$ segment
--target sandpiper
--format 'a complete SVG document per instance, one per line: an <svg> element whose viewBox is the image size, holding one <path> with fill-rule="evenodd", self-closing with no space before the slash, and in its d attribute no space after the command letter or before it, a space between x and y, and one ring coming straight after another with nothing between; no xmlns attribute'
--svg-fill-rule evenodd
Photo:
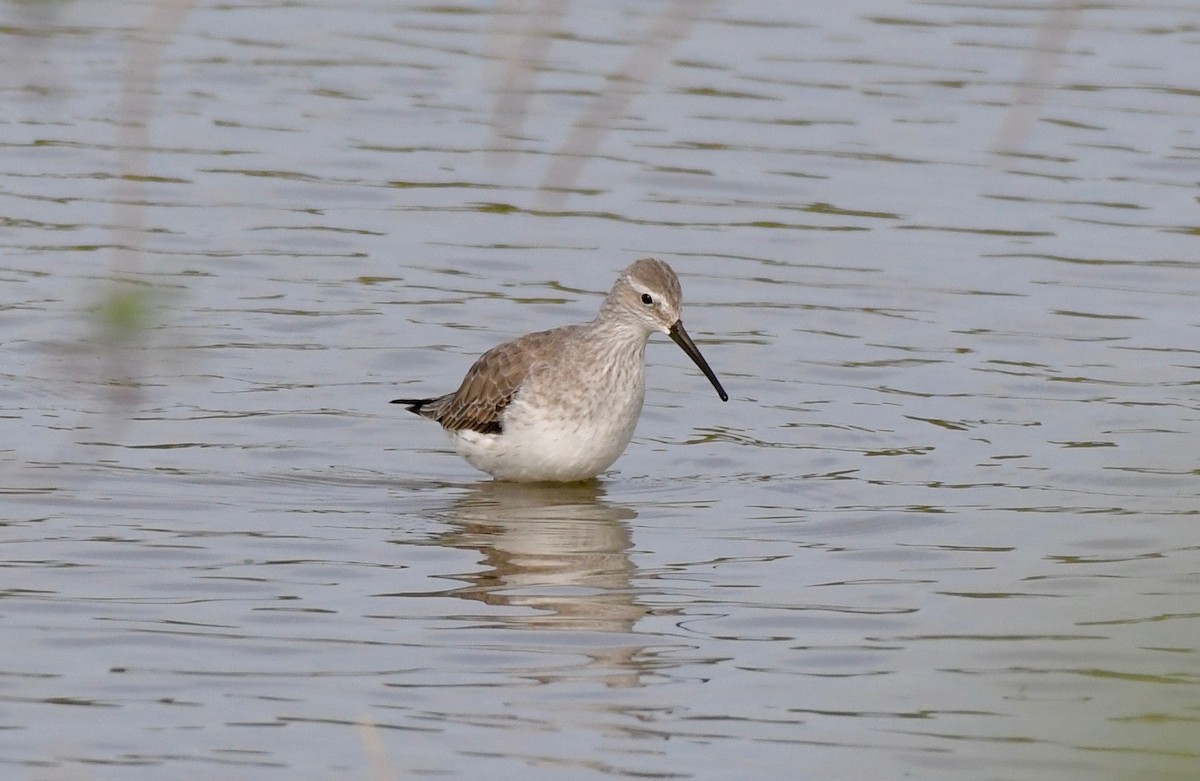
<svg viewBox="0 0 1200 781"><path fill-rule="evenodd" d="M729 397L683 326L680 316L682 293L677 276L666 262L652 257L636 261L621 273L593 321L525 335L488 350L471 367L457 391L439 397L392 400L413 412L439 422L449 434L458 453L473 466L499 480L526 482L567 482L591 479L605 470L622 454L632 436L645 399L644 356L647 340L655 331L665 333L683 349L711 382L723 402Z"/></svg>

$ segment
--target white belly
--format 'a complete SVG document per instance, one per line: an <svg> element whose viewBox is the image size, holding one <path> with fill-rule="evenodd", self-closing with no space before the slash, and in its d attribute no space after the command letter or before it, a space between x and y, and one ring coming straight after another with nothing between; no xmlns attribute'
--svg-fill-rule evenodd
<svg viewBox="0 0 1200 781"><path fill-rule="evenodd" d="M518 395L504 414L502 434L483 434L468 430L451 432L456 450L473 466L501 480L524 482L547 481L575 481L593 478L609 467L622 453L631 439L642 407L644 386L639 375L634 382L618 383L601 394L583 394L587 403L538 404L539 399Z"/></svg>

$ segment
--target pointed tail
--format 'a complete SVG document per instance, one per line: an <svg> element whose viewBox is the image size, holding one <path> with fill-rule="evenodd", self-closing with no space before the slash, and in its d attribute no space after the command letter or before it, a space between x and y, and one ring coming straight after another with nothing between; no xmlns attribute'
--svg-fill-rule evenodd
<svg viewBox="0 0 1200 781"><path fill-rule="evenodd" d="M396 399L388 402L394 404L401 404L406 405L407 410L421 416L423 407L436 400L433 398L425 398L423 399Z"/></svg>

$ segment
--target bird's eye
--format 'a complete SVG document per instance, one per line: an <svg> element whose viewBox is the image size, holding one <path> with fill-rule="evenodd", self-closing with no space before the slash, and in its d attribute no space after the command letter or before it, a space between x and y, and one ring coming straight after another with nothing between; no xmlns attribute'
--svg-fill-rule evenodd
<svg viewBox="0 0 1200 781"><path fill-rule="evenodd" d="M649 293L643 293L641 297L642 304L651 305L655 302L653 298Z"/></svg>

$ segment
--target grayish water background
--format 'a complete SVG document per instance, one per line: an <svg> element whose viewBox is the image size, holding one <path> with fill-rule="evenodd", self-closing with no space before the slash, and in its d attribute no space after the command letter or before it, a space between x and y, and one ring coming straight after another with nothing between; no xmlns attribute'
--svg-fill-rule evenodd
<svg viewBox="0 0 1200 781"><path fill-rule="evenodd" d="M497 141L496 89L524 16L489 4L199 4L174 24L151 4L96 2L0 4L0 767L7 778L480 778L1195 779L1200 762L1199 390L1200 13L1186 4L1116 4L1058 18L1035 6L871 2L710 4L667 54L559 200L538 188L572 132L667 4L572 2L531 72L517 139ZM619 268L648 253L668 259L683 277L687 324L733 397L725 405L673 344L652 342L647 406L635 441L600 486L537 491L491 484L450 453L439 431L385 401L451 389L478 353L517 333L590 318ZM1027 73L1046 83L1028 113L1012 106ZM1049 28L1062 57L1029 55Z"/></svg>

